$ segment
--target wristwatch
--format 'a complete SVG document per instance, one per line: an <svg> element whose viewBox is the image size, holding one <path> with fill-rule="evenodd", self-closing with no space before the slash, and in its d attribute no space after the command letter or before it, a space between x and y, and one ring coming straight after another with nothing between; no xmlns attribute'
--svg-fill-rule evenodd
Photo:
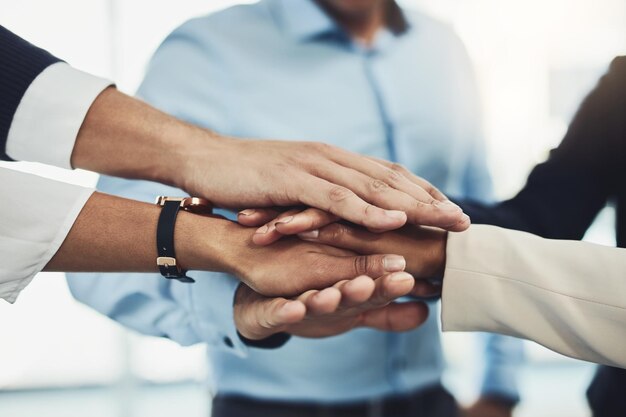
<svg viewBox="0 0 626 417"><path fill-rule="evenodd" d="M188 197L178 198L174 197L158 196L156 202L156 204L162 207L157 226L157 234L156 239L158 256L156 262L160 272L165 278L171 279L175 279L181 282L190 283L196 282L192 278L186 275L186 272L177 261L174 245L174 236L175 224L178 213L181 209L195 214L208 215L212 215L212 204L206 199L195 197Z"/></svg>

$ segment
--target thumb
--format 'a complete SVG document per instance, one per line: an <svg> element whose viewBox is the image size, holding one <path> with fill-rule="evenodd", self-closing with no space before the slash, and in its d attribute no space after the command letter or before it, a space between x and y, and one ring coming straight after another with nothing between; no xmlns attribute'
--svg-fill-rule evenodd
<svg viewBox="0 0 626 417"><path fill-rule="evenodd" d="M352 279L359 276L365 275L371 277L379 277L394 272L399 272L404 271L406 264L404 257L398 255L386 254L371 255L329 256L326 260L319 264L318 274L319 278L318 285L324 286L328 285L332 285L344 279Z"/></svg>
<svg viewBox="0 0 626 417"><path fill-rule="evenodd" d="M348 257L351 265L351 277L366 275L372 277L378 277L393 272L402 272L406 267L406 262L404 257L399 255L387 254L385 255L378 254L374 255L360 255Z"/></svg>
<svg viewBox="0 0 626 417"><path fill-rule="evenodd" d="M245 285L240 285L236 295L234 307L234 318L237 329L244 337L253 340L263 339L283 330L285 326L301 321L304 317L306 313L306 307L301 301L295 300L290 300L280 297L272 298L263 296L255 292Z"/></svg>
<svg viewBox="0 0 626 417"><path fill-rule="evenodd" d="M346 251L334 250L341 254L334 254L314 252L309 252L302 262L304 271L295 285L302 291L309 289L322 289L334 285L343 280L350 280L356 277L364 275L371 277L378 277L394 272L403 272L407 264L403 256L389 254L361 255L346 255Z"/></svg>

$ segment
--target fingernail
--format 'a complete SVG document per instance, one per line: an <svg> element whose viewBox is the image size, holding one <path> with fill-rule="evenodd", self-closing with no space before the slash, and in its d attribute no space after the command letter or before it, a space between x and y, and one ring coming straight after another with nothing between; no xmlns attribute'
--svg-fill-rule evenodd
<svg viewBox="0 0 626 417"><path fill-rule="evenodd" d="M266 234L268 232L269 228L267 225L265 225L256 230L255 234Z"/></svg>
<svg viewBox="0 0 626 417"><path fill-rule="evenodd" d="M317 239L319 236L319 231L320 230L317 229L313 230L301 233L298 234L299 237L305 239Z"/></svg>
<svg viewBox="0 0 626 417"><path fill-rule="evenodd" d="M392 274L389 278L391 281L398 282L404 282L415 279L409 274L407 273L394 273L396 274Z"/></svg>
<svg viewBox="0 0 626 417"><path fill-rule="evenodd" d="M462 211L462 210L459 206L452 202L448 200L441 202L435 202L435 206L440 209L446 211Z"/></svg>
<svg viewBox="0 0 626 417"><path fill-rule="evenodd" d="M294 216L290 216L283 218L280 219L275 223L280 224L285 224L291 222L294 218Z"/></svg>
<svg viewBox="0 0 626 417"><path fill-rule="evenodd" d="M406 213L402 211L394 210L386 210L384 211L386 215L387 216L394 219L406 219Z"/></svg>
<svg viewBox="0 0 626 417"><path fill-rule="evenodd" d="M257 211L254 209L246 209L241 211L237 214L245 216L249 216L255 213Z"/></svg>
<svg viewBox="0 0 626 417"><path fill-rule="evenodd" d="M387 272L402 271L406 268L406 262L404 257L396 255L388 255L383 258L383 267Z"/></svg>

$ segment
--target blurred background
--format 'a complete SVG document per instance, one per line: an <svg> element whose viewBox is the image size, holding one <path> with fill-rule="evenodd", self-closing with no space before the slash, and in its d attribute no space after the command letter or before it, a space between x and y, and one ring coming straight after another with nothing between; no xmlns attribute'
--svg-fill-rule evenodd
<svg viewBox="0 0 626 417"><path fill-rule="evenodd" d="M481 87L490 163L499 199L513 195L522 185L531 167L546 158L548 150L560 141L577 105L605 70L613 56L626 54L626 2L622 0L404 0L399 3L408 8L417 8L451 24L464 41L472 57ZM51 416L84 416L86 409L91 417L119 417L184 415L188 417L207 417L209 392L201 385L207 370L202 346L182 348L169 341L136 335L72 300L62 274L44 273L25 290L16 305L0 304L0 415L14 417ZM0 24L63 58L77 68L113 79L121 90L133 94L141 80L148 59L163 38L185 19L245 2L233 0L56 0L0 0ZM515 416L552 417L575 417L587 415L584 392L594 370L592 365L568 359L528 342L527 347L529 360L522 377L522 402ZM462 401L470 402L476 394L475 337L461 334L447 334L443 337L450 366L445 383ZM92 187L98 177L88 172L71 172L22 162L12 167ZM600 215L585 239L614 246L612 212L609 206Z"/></svg>

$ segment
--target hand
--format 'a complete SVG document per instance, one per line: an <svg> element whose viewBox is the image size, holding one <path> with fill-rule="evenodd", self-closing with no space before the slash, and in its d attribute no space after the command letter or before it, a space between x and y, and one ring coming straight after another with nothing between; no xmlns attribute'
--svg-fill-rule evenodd
<svg viewBox="0 0 626 417"><path fill-rule="evenodd" d="M192 194L205 196L218 206L232 208L306 205L326 211L338 217L375 230L390 230L398 228L407 223L429 225L459 231L468 228L469 219L458 206L452 203L432 185L400 166L385 161L369 158L322 143L248 140L222 138L216 139L214 134L210 142L204 138L180 151L184 154L184 163L176 165L181 175L177 182L179 186Z"/></svg>
<svg viewBox="0 0 626 417"><path fill-rule="evenodd" d="M356 327L370 327L385 331L405 331L415 328L425 321L428 315L426 304L413 302L405 303L391 303L395 298L408 294L413 286L414 279L407 273L398 272L381 277L375 280L365 276L339 282L332 287L317 291L308 291L294 300L288 300L284 298L270 298L259 295L243 284L238 289L234 305L234 317L237 328L242 335L249 339L257 340L266 338L275 333L284 332L303 337L325 337L344 333Z"/></svg>
<svg viewBox="0 0 626 417"><path fill-rule="evenodd" d="M361 228L340 223L334 223L319 229L300 234L300 238L307 241L328 245L364 254L375 253L380 250L388 250L402 255L407 263L405 270L417 278L431 278L441 276L445 266L445 253L447 237L447 232L440 229L422 227L410 225L396 231L380 233L373 233Z"/></svg>
<svg viewBox="0 0 626 417"><path fill-rule="evenodd" d="M71 158L72 166L114 176L155 181L177 186L194 195L207 198L218 206L231 208L305 205L325 210L354 223L378 230L397 229L407 222L450 228L456 230L463 227L464 217L461 209L448 201L435 187L398 165L358 155L332 146L319 143L247 140L228 138L178 120L112 88L108 88L99 95L90 108L80 128Z"/></svg>
<svg viewBox="0 0 626 417"><path fill-rule="evenodd" d="M340 223L329 223L329 214L318 210L310 209L304 211L294 210L279 214L274 210L264 209L241 213L238 217L240 222L252 226L264 223L269 218L276 217L270 223L257 230L252 239L254 243L267 245L281 238L284 231L291 233L295 230L310 229L298 235L301 239L349 250L360 254L385 253L394 253L401 254L407 262L406 271L418 278L442 277L445 266L447 232L439 229L408 225L399 230L381 233L372 233L361 228ZM433 297L441 294L441 284L436 282L417 281L411 295L422 297ZM293 230L292 224L301 213L299 220L304 220ZM314 229L319 225L323 225L320 229Z"/></svg>
<svg viewBox="0 0 626 417"><path fill-rule="evenodd" d="M462 410L462 417L512 417L513 413L513 407L502 402L485 397L481 397L472 405Z"/></svg>
<svg viewBox="0 0 626 417"><path fill-rule="evenodd" d="M238 219L241 224L248 226L255 226L266 223L269 219L273 219L256 231L252 238L254 243L260 245L268 245L287 235L297 234L301 239L344 249L363 254L384 253L394 253L402 255L407 261L406 271L418 278L428 278L441 275L445 266L445 252L448 233L440 229L408 225L398 230L380 233L373 233L358 227L336 222L337 219L325 212L316 209L298 210L290 210L282 213L269 209L257 209L255 210L245 210L239 214Z"/></svg>
<svg viewBox="0 0 626 417"><path fill-rule="evenodd" d="M261 226L256 231L253 237L253 242L258 245L268 245L277 241L285 236L296 235L307 236L306 232L314 232L328 225L335 223L341 219L332 214L315 208L309 208L304 210L294 209L280 212L282 211L275 209L247 209L238 213L238 222L244 226L253 227ZM417 228L411 229L411 225L407 225L406 230L421 230ZM463 228L470 226L469 217Z"/></svg>
<svg viewBox="0 0 626 417"><path fill-rule="evenodd" d="M445 267L447 232L440 229L412 226L406 226L400 230L382 233L373 233L360 228L339 223L334 223L319 229L307 232L299 235L303 240L319 243L353 251L362 254L367 254L382 250L400 254L404 257L407 263L406 270L416 278L442 278ZM411 293L413 296L428 297L436 296L441 294L441 284L436 282L422 281L417 281Z"/></svg>
<svg viewBox="0 0 626 417"><path fill-rule="evenodd" d="M194 270L217 270L231 273L258 293L269 296L293 296L311 289L322 289L335 284L340 281L362 275L377 277L392 272L404 271L406 263L403 257L396 255L373 254L362 256L350 251L316 243L302 241L296 237L289 237L269 246L259 246L252 243L253 230L223 219L181 213L177 221L175 234L177 253L180 263L184 268Z"/></svg>

